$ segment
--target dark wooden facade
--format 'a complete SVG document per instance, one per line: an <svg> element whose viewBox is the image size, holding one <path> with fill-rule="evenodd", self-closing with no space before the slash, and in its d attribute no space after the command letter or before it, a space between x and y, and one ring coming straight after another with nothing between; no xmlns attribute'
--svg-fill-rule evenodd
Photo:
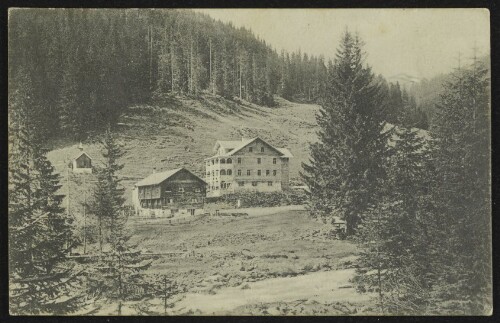
<svg viewBox="0 0 500 323"><path fill-rule="evenodd" d="M168 209L172 210L187 209L202 209L204 205L204 199L206 195L206 183L200 178L185 169L182 169L160 183L143 186L138 186L138 199L142 208L153 209Z"/></svg>

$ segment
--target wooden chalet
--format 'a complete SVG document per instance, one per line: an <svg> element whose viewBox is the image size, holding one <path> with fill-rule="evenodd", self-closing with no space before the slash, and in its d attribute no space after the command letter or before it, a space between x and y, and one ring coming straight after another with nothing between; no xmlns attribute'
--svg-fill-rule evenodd
<svg viewBox="0 0 500 323"><path fill-rule="evenodd" d="M133 198L136 214L146 216L162 216L171 217L180 214L194 215L203 213L205 194L206 196L206 182L185 168L175 169L152 174L135 184L133 191Z"/></svg>

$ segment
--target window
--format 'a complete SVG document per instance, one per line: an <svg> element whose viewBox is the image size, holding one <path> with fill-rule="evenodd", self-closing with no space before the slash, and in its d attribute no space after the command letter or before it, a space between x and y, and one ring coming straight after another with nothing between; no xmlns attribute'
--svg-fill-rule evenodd
<svg viewBox="0 0 500 323"><path fill-rule="evenodd" d="M270 174L270 170L266 170L266 176L269 176Z"/></svg>
<svg viewBox="0 0 500 323"><path fill-rule="evenodd" d="M272 181L268 181L268 186L273 186L273 182Z"/></svg>
<svg viewBox="0 0 500 323"><path fill-rule="evenodd" d="M238 158L237 161L238 164L241 164L241 158Z"/></svg>
<svg viewBox="0 0 500 323"><path fill-rule="evenodd" d="M241 176L241 170L238 170L237 172L238 176Z"/></svg>
<svg viewBox="0 0 500 323"><path fill-rule="evenodd" d="M225 170L221 170L220 173L220 175L226 175L226 171Z"/></svg>
<svg viewBox="0 0 500 323"><path fill-rule="evenodd" d="M252 181L252 186L255 186L253 187L257 186L257 182L255 180L253 183Z"/></svg>
<svg viewBox="0 0 500 323"><path fill-rule="evenodd" d="M210 171L207 171L206 175L210 175Z"/></svg>
<svg viewBox="0 0 500 323"><path fill-rule="evenodd" d="M251 170L247 170L247 176L250 176L251 174Z"/></svg>
<svg viewBox="0 0 500 323"><path fill-rule="evenodd" d="M218 177L219 174L219 170L216 170L216 174Z"/></svg>
<svg viewBox="0 0 500 323"><path fill-rule="evenodd" d="M214 165L214 160L211 160L212 165Z"/></svg>
<svg viewBox="0 0 500 323"><path fill-rule="evenodd" d="M264 152L265 149L263 148L265 147L261 147L261 152Z"/></svg>
<svg viewBox="0 0 500 323"><path fill-rule="evenodd" d="M220 159L220 163L223 164L227 163L226 162L225 159Z"/></svg>
<svg viewBox="0 0 500 323"><path fill-rule="evenodd" d="M257 163L260 164L261 164L261 158L257 158Z"/></svg>
<svg viewBox="0 0 500 323"><path fill-rule="evenodd" d="M277 171L275 170L273 170L273 176L276 176L277 175Z"/></svg>
<svg viewBox="0 0 500 323"><path fill-rule="evenodd" d="M213 169L212 171L212 175L213 177L215 173Z"/></svg>
<svg viewBox="0 0 500 323"><path fill-rule="evenodd" d="M273 158L273 164L276 164L277 160L276 158Z"/></svg>
<svg viewBox="0 0 500 323"><path fill-rule="evenodd" d="M244 186L244 182L240 182L242 181L238 182L238 184L241 188L242 187Z"/></svg>
<svg viewBox="0 0 500 323"><path fill-rule="evenodd" d="M184 192L184 188L183 187L179 187L178 190L179 192L183 193Z"/></svg>
<svg viewBox="0 0 500 323"><path fill-rule="evenodd" d="M232 159L230 158L228 158L226 162L228 163L226 164L232 164Z"/></svg>
<svg viewBox="0 0 500 323"><path fill-rule="evenodd" d="M258 170L257 173L258 176L261 176L261 170Z"/></svg>
<svg viewBox="0 0 500 323"><path fill-rule="evenodd" d="M249 147L249 152L253 152L253 147Z"/></svg>
<svg viewBox="0 0 500 323"><path fill-rule="evenodd" d="M227 175L232 175L232 170L230 169L229 168L226 172Z"/></svg>

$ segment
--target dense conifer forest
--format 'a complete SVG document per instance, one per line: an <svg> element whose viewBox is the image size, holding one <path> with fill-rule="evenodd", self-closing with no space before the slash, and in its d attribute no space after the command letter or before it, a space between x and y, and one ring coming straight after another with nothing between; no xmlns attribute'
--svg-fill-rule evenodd
<svg viewBox="0 0 500 323"><path fill-rule="evenodd" d="M198 96L204 94L220 95L229 99L239 99L271 107L275 105L274 94L293 101L320 103L324 95L332 62L300 51L290 53L282 51L278 53L267 44L253 35L251 31L217 21L206 15L186 10L51 10L38 11L18 10L12 12L9 27L9 75L11 88L25 86L19 83L30 74L32 95L36 103L39 130L42 137L64 136L75 139L83 139L95 131L102 131L109 122L112 126L124 110L131 105L152 103L169 95L181 95ZM427 128L428 122L408 93L397 84L388 84L381 75L376 81L383 83L386 100L386 116L389 121L396 122L403 108L411 108L415 115L413 122L416 127Z"/></svg>

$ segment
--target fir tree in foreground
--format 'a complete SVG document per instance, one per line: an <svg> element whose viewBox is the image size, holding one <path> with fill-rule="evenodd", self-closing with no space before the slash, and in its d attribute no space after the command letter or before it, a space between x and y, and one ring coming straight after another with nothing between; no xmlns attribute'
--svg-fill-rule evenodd
<svg viewBox="0 0 500 323"><path fill-rule="evenodd" d="M492 276L491 249L491 227L490 162L489 81L486 68L475 61L471 67L457 71L450 82L445 85L434 119L432 130L436 138L436 161L437 175L434 195L436 203L438 220L435 229L441 238L435 242L435 249L440 258L433 259L440 278L433 291L441 298L448 301L447 306L451 312L470 314L487 314L491 309Z"/></svg>
<svg viewBox="0 0 500 323"><path fill-rule="evenodd" d="M125 201L123 197L124 190L121 186L117 173L124 166L117 161L123 154L110 129L107 129L102 142L104 150L103 156L106 164L98 170L98 182L95 190L93 212L97 215L99 224L99 237L100 255L98 263L90 268L91 274L89 278L92 286L97 286L97 292L103 295L107 298L118 302L117 314L121 316L123 303L126 299L132 286L144 286L142 271L148 268L151 263L151 260L143 260L137 246L129 244L130 236L127 231L126 225L127 221L127 215L124 211L123 205Z"/></svg>
<svg viewBox="0 0 500 323"><path fill-rule="evenodd" d="M101 143L104 150L103 155L105 162L104 166L96 168L97 178L97 184L94 193L93 202L91 208L97 219L98 224L99 248L101 254L105 244L112 236L107 232L112 230L116 221L123 212L123 204L125 200L123 196L124 192L124 188L120 184L120 180L117 174L124 166L117 161L123 154L109 127L104 134Z"/></svg>
<svg viewBox="0 0 500 323"><path fill-rule="evenodd" d="M385 122L383 118L383 96L371 70L363 65L362 41L357 37L346 31L339 47L334 64L329 69L328 81L324 103L317 116L319 141L310 146L311 154L309 164L303 164L303 177L310 190L309 209L314 213L328 221L332 215L339 215L347 221L347 234L352 235L361 221L364 213L376 202L381 183L385 176L383 167L387 158L387 142L390 131L384 131Z"/></svg>
<svg viewBox="0 0 500 323"><path fill-rule="evenodd" d="M37 126L34 122L33 114L35 103L33 99L31 82L27 75L19 72L18 87L11 91L9 99L9 264L10 271L9 292L10 313L15 314L66 314L75 311L80 303L81 297L79 293L81 270L66 257L74 243L71 229L72 219L61 207L61 196L57 194L59 187L59 177L46 157L36 132Z"/></svg>
<svg viewBox="0 0 500 323"><path fill-rule="evenodd" d="M434 215L429 188L434 172L430 158L429 139L421 135L417 129L397 128L391 141L392 155L387 167L387 179L381 193L379 203L367 212L358 232L356 238L361 250L355 280L358 290L362 292L375 292L378 296L379 305L382 312L396 315L427 314L430 303L430 277L431 270L429 263L431 237L429 231L434 220Z"/></svg>
<svg viewBox="0 0 500 323"><path fill-rule="evenodd" d="M489 176L489 124L488 120L489 100L489 83L484 69L475 64L471 68L454 73L454 79L445 86L437 111L431 139L423 137L414 129L399 128L395 130L393 150L387 170L387 179L381 193L379 203L370 209L357 233L357 240L361 249L355 282L359 291L377 293L381 312L393 314L446 314L483 315L491 312L491 241Z"/></svg>

